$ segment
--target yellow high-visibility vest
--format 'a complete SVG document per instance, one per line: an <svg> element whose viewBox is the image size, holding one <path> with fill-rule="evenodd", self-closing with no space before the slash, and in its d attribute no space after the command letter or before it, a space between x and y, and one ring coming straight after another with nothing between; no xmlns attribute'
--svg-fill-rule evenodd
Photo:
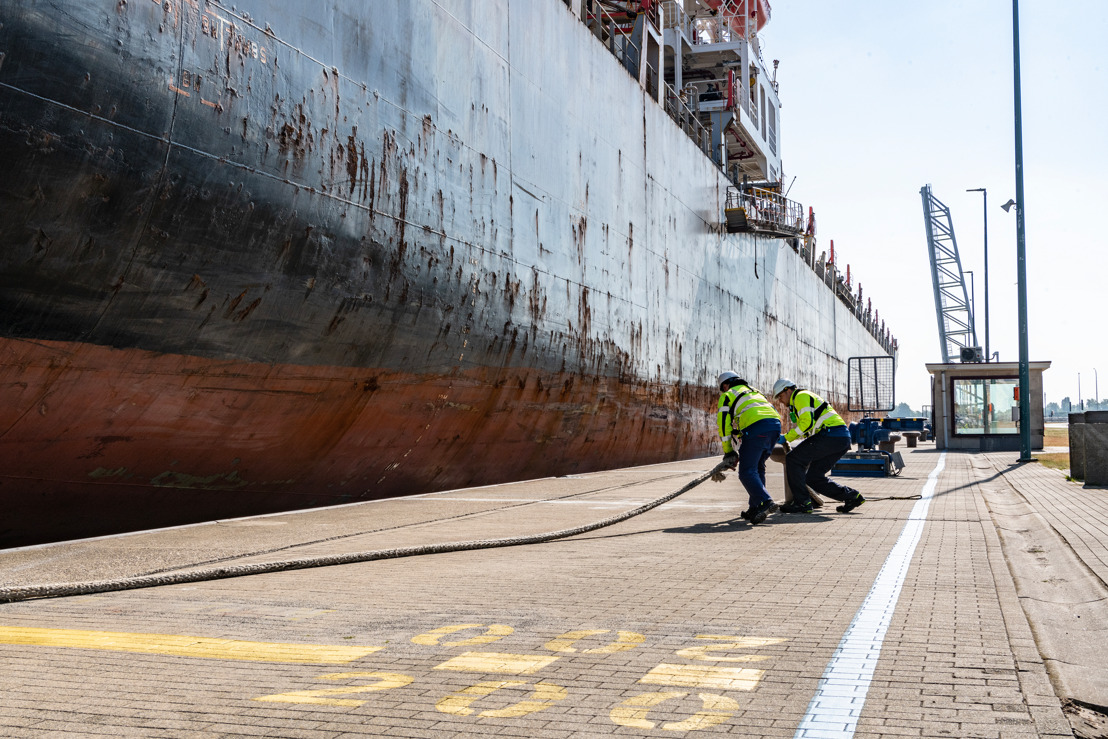
<svg viewBox="0 0 1108 739"><path fill-rule="evenodd" d="M823 429L838 426L846 426L846 423L829 404L813 392L807 390L795 389L789 402L790 419L796 426L785 434L786 441L790 443L801 437L807 438L814 435Z"/></svg>
<svg viewBox="0 0 1108 739"><path fill-rule="evenodd" d="M724 454L733 451L733 441L742 437L742 431L758 421L766 419L780 420L779 414L770 402L761 394L747 385L739 384L722 393L719 400L717 419L719 434L722 441Z"/></svg>

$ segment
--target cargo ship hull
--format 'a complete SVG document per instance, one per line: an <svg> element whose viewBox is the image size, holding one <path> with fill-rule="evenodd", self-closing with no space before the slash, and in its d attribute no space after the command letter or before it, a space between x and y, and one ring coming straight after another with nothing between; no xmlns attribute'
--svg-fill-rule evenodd
<svg viewBox="0 0 1108 739"><path fill-rule="evenodd" d="M555 0L442 4L434 2L237 2L234 7L210 0L0 1L0 207L0 454L1 546L701 456L718 451L712 424L715 373L731 367L766 386L782 373L842 400L847 356L884 354L886 350L782 239L721 232L727 179L563 4Z"/></svg>

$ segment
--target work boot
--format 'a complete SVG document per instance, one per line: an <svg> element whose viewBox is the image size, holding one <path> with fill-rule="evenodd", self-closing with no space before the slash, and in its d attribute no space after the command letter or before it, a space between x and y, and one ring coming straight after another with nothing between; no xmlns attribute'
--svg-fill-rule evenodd
<svg viewBox="0 0 1108 739"><path fill-rule="evenodd" d="M814 509L814 505L810 500L803 503L794 500L779 507L780 513L795 514L808 514L812 513Z"/></svg>
<svg viewBox="0 0 1108 739"><path fill-rule="evenodd" d="M858 491L853 491L853 496L849 498L841 505L836 508L837 511L841 513L848 513L865 503L865 499Z"/></svg>
<svg viewBox="0 0 1108 739"><path fill-rule="evenodd" d="M750 519L750 515L751 511L747 510L743 510L740 514L740 518L744 520L749 521Z"/></svg>
<svg viewBox="0 0 1108 739"><path fill-rule="evenodd" d="M771 500L762 503L748 512L749 514L748 519L752 525L762 524L770 514L778 511L779 507Z"/></svg>

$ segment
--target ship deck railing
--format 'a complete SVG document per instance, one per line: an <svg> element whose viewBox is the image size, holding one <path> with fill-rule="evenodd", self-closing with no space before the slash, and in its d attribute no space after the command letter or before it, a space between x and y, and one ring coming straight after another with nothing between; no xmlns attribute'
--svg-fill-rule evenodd
<svg viewBox="0 0 1108 739"><path fill-rule="evenodd" d="M700 120L698 116L687 103L688 93L679 93L667 82L665 86L665 110L677 124L697 145L706 155L711 156L711 134L709 130Z"/></svg>
<svg viewBox="0 0 1108 739"><path fill-rule="evenodd" d="M586 26L608 49L633 76L638 77L637 70L631 67L637 66L642 51L632 38L636 16L627 12L611 12L598 0L585 0L584 11L582 19ZM651 22L657 27L656 7L650 17Z"/></svg>
<svg viewBox="0 0 1108 739"><path fill-rule="evenodd" d="M739 187L728 188L725 207L728 232L757 232L790 238L798 237L804 232L805 222L803 206L799 203L788 199L781 193L757 187L740 185Z"/></svg>
<svg viewBox="0 0 1108 739"><path fill-rule="evenodd" d="M665 0L661 5L662 30L675 29L692 43L694 36L693 24L692 20L681 4L676 0Z"/></svg>

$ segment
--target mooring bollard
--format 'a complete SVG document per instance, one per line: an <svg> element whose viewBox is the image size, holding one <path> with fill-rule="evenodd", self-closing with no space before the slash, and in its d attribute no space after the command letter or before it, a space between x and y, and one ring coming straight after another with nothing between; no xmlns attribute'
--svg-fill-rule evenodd
<svg viewBox="0 0 1108 739"><path fill-rule="evenodd" d="M777 444L771 452L771 460L780 463L784 466L786 455L783 447ZM785 503L792 503L793 497L789 484L787 473L784 476ZM823 499L815 492L809 489L809 493L814 507L819 508L824 505Z"/></svg>
<svg viewBox="0 0 1108 739"><path fill-rule="evenodd" d="M1083 464L1085 486L1103 486L1108 485L1108 411L1087 411L1084 415Z"/></svg>

